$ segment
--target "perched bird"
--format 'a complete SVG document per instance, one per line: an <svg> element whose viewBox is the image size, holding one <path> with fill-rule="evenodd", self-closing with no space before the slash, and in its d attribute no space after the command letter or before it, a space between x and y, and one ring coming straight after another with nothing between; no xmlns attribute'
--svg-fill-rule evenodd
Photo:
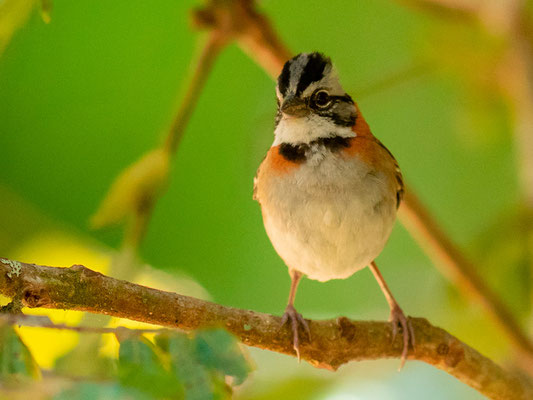
<svg viewBox="0 0 533 400"><path fill-rule="evenodd" d="M286 62L278 78L276 90L278 107L275 122L275 139L260 167L254 180L254 199L259 201L266 231L276 251L288 266L291 279L290 295L282 321L291 323L294 348L299 358L299 325L310 335L308 324L294 308L294 301L298 283L303 276L320 281L346 278L368 265L380 286L390 306L390 318L394 338L400 325L403 333L402 366L406 359L409 343L414 346L414 335L411 325L391 293L374 260L383 249L394 225L397 209L402 199L403 187L402 175L395 159L383 144L373 136L357 105L341 86L336 71L329 58L317 52L300 54Z"/></svg>

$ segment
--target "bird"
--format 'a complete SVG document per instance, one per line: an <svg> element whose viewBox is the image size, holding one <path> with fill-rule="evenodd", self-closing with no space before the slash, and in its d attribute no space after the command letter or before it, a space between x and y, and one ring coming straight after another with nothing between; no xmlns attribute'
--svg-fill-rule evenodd
<svg viewBox="0 0 533 400"><path fill-rule="evenodd" d="M415 346L414 332L410 322L389 289L375 261L385 246L395 222L397 210L403 198L404 186L401 170L394 156L372 133L357 104L341 86L337 71L330 58L318 52L299 54L286 62L277 80L276 90L277 106L273 143L259 167L254 179L253 198L259 202L266 232L275 250L288 267L291 283L288 301L281 323L291 329L295 353L300 361L300 328L311 339L309 324L293 306L298 285L302 277L323 282L334 279L345 279L368 266L376 279L389 305L393 341L401 327L403 337L400 370L407 358L409 345Z"/></svg>

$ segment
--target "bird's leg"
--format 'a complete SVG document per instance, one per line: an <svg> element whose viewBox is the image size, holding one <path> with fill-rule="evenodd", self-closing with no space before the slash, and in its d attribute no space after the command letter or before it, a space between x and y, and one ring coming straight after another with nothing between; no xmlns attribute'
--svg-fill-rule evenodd
<svg viewBox="0 0 533 400"><path fill-rule="evenodd" d="M415 343L415 337L411 322L407 318L393 296L378 268L374 260L369 266L372 272L383 292L390 307L390 315L389 319L392 323L392 331L393 335L392 339L394 340L398 331L398 325L401 326L403 334L403 349L401 357L401 363L399 369L403 367L407 358L409 344L410 342L414 349Z"/></svg>
<svg viewBox="0 0 533 400"><path fill-rule="evenodd" d="M294 301L298 285L302 275L299 271L291 270L289 271L291 278L291 287L287 306L281 321L283 327L289 320L293 334L293 347L297 355L299 361L300 361L299 342L298 325L302 325L310 341L311 337L308 323L303 319L302 315L298 313L294 307Z"/></svg>

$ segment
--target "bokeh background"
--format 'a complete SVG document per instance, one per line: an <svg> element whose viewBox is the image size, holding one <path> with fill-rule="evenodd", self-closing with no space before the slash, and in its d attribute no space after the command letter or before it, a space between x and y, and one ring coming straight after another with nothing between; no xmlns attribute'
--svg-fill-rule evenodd
<svg viewBox="0 0 533 400"><path fill-rule="evenodd" d="M54 0L44 17L39 4L30 11L0 53L0 255L22 261L61 266L79 263L107 272L124 235L122 227L93 231L88 223L115 177L125 168L160 143L170 125L190 75L189 69L203 35L190 27L190 10L202 4L196 1ZM483 268L480 273L527 326L530 312L530 232L525 224L519 140L516 134L517 104L504 85L515 73L504 61L508 54L507 35L475 21L421 11L392 0L351 1L265 0L259 5L292 51L321 51L333 58L345 88L358 103L375 135L396 155L405 177L453 239ZM173 161L167 191L158 201L140 250L143 262L152 267L136 281L210 299L222 304L280 315L284 311L290 282L286 267L274 251L264 231L258 204L252 200L252 179L272 140L275 109L274 81L234 43L221 52ZM354 363L335 373L315 369L286 356L250 349L256 370L234 396L238 399L482 399L481 395L442 372L419 362L411 362L398 374L398 360ZM408 314L426 317L492 358L505 363L509 356L509 346L478 305L470 303L442 276L399 222L378 262L395 296ZM306 318L331 318L342 315L359 319L387 319L389 308L370 272L365 269L349 279L324 283L303 280L295 303ZM20 331L41 366L52 368L56 359L71 350L81 338L71 332L44 332L31 327ZM81 314L71 311L45 312L56 321L78 322Z"/></svg>

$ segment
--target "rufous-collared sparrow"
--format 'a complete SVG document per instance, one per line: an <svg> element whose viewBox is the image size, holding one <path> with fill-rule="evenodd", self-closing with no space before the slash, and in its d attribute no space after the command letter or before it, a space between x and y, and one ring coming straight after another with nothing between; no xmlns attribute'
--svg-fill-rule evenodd
<svg viewBox="0 0 533 400"><path fill-rule="evenodd" d="M400 325L403 332L402 366L406 359L409 343L414 344L414 335L411 325L391 293L374 261L383 249L395 222L397 209L402 199L403 189L402 175L396 160L380 141L374 137L354 101L342 88L330 59L319 53L302 53L286 62L278 79L276 90L278 106L275 122L275 140L259 168L254 183L254 198L260 203L266 231L275 249L288 266L292 282L287 307L282 321L291 323L294 348L299 358L299 325L310 335L308 324L294 308L294 300L298 284L302 276L315 280L345 279L368 265L389 302L393 339Z"/></svg>

